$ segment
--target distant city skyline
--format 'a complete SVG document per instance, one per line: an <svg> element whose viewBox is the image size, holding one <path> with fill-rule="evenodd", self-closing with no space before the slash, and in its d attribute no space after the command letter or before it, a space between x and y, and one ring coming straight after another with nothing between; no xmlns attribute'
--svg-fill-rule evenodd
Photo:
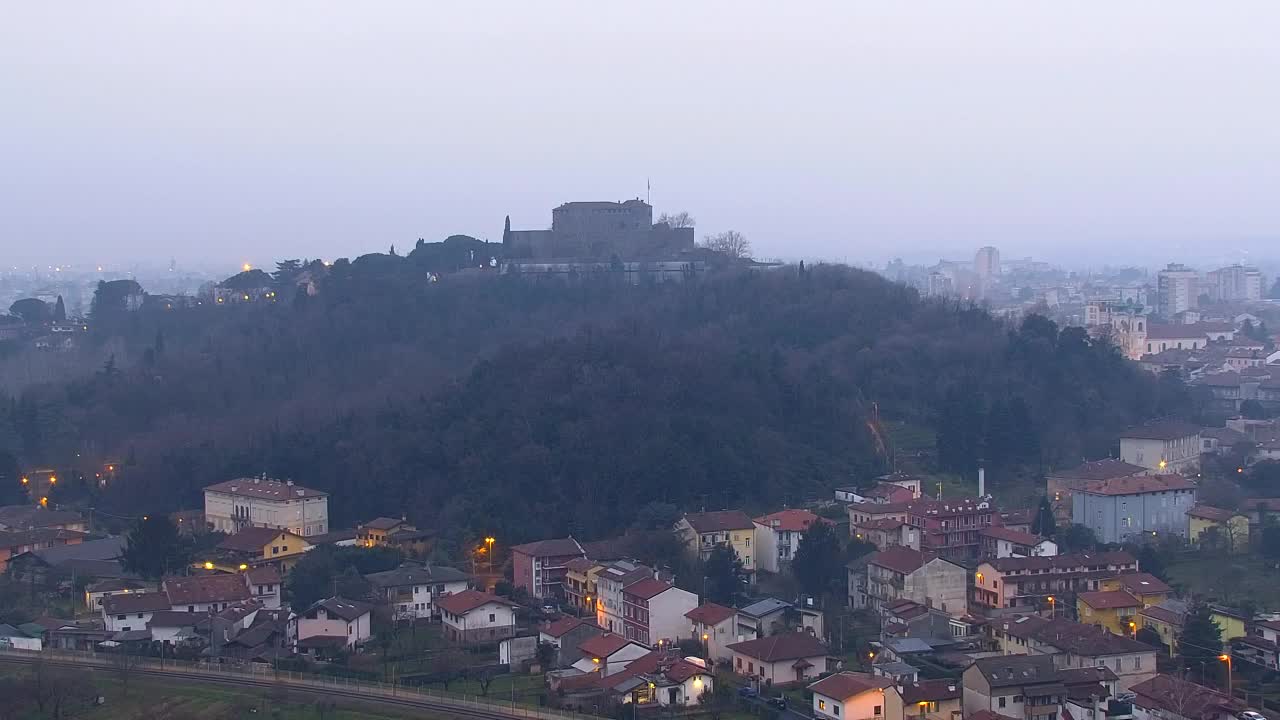
<svg viewBox="0 0 1280 720"><path fill-rule="evenodd" d="M878 263L898 255L914 263L968 257L981 245L998 246L1006 258L1033 256L1064 265L1225 263L1263 255L1280 245L1280 173L1279 4L1251 0L1222 8L1188 0L1121 2L1091 14L1072 6L993 0L979 5L733 2L621 4L541 3L258 3L168 4L125 0L65 9L41 3L15 4L0 29L0 93L7 101L0 122L0 261L8 264L167 261L265 264L286 257L351 257L459 233L497 241L508 214L516 227L540 227L550 208L568 200L616 200L651 195L657 213L689 211L700 236L733 228L745 234L760 257Z"/></svg>

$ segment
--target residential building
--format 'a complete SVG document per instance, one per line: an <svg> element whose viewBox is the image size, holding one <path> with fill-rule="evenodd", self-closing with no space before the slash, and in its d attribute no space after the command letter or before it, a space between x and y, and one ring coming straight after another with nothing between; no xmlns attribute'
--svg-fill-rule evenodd
<svg viewBox="0 0 1280 720"><path fill-rule="evenodd" d="M814 523L828 523L830 522L804 509L787 509L753 519L756 526L754 536L757 542L756 555L758 564L757 569L772 572L778 572L780 567L791 562L804 535Z"/></svg>
<svg viewBox="0 0 1280 720"><path fill-rule="evenodd" d="M231 480L204 488L206 522L216 531L233 534L244 528L253 526L288 530L294 534L307 537L328 533L328 494L286 481L269 479L264 476Z"/></svg>
<svg viewBox="0 0 1280 720"><path fill-rule="evenodd" d="M595 635L580 643L578 649L581 659L572 666L585 673L598 672L604 677L608 677L624 670L632 662L648 654L650 649L616 634L607 632Z"/></svg>
<svg viewBox="0 0 1280 720"><path fill-rule="evenodd" d="M653 579L657 573L653 569L632 560L620 560L608 565L598 572L596 576L597 599L596 606L596 624L606 631L625 636L627 607L624 592L628 585L647 579Z"/></svg>
<svg viewBox="0 0 1280 720"><path fill-rule="evenodd" d="M920 500L912 503L909 523L923 528L921 550L934 553L944 558L961 562L967 562L978 558L981 550L981 531L999 522L999 514L988 498L961 498L938 500Z"/></svg>
<svg viewBox="0 0 1280 720"><path fill-rule="evenodd" d="M0 531L16 532L43 529L53 529L84 533L88 531L88 524L80 513L74 511L50 510L38 505L14 505L0 507Z"/></svg>
<svg viewBox="0 0 1280 720"><path fill-rule="evenodd" d="M1057 544L1051 540L1026 532L1014 530L999 526L991 526L980 531L981 545L981 556L985 558L1050 556L1057 555Z"/></svg>
<svg viewBox="0 0 1280 720"><path fill-rule="evenodd" d="M500 640L514 636L516 632L514 603L494 595L476 590L464 590L456 593L440 597L435 601L439 609L446 639L457 644L495 643Z"/></svg>
<svg viewBox="0 0 1280 720"><path fill-rule="evenodd" d="M1221 637L1225 640L1233 638L1246 636L1252 619L1247 612L1218 604L1209 604L1211 618L1221 630Z"/></svg>
<svg viewBox="0 0 1280 720"><path fill-rule="evenodd" d="M601 634L600 628L590 620L566 616L545 625L539 629L538 642L550 644L557 648L557 667L563 667L572 665L580 660L582 655L579 645L589 639Z"/></svg>
<svg viewBox="0 0 1280 720"><path fill-rule="evenodd" d="M196 626L202 623L209 623L209 616L204 614L161 610L153 613L151 617L145 625L145 629L150 632L151 640L172 645L194 640L199 637L195 631Z"/></svg>
<svg viewBox="0 0 1280 720"><path fill-rule="evenodd" d="M1263 666L1272 671L1280 670L1280 621L1271 620L1255 623L1247 635L1231 639L1232 655L1244 661Z"/></svg>
<svg viewBox="0 0 1280 720"><path fill-rule="evenodd" d="M961 720L963 713L962 701L963 689L961 682L956 679L935 679L899 684L890 684L884 688L884 720L908 720L912 718L927 718L931 720Z"/></svg>
<svg viewBox="0 0 1280 720"><path fill-rule="evenodd" d="M623 705L682 708L695 708L701 705L703 696L714 691L715 676L699 661L682 658L677 654L663 650L655 650L628 663L626 667L617 673L601 678L601 682L608 685L612 695L620 695Z"/></svg>
<svg viewBox="0 0 1280 720"><path fill-rule="evenodd" d="M1176 535L1184 538L1187 533L1186 513L1195 503L1195 484L1183 476L1170 474L1132 477L1090 483L1074 494L1073 501L1073 522L1091 528L1101 543L1122 543L1135 536L1153 534Z"/></svg>
<svg viewBox="0 0 1280 720"><path fill-rule="evenodd" d="M1139 613L1139 620L1140 628L1150 629L1158 635L1163 645L1171 655L1178 651L1178 639L1182 631L1188 609L1186 603L1179 600L1168 599L1158 604L1143 608Z"/></svg>
<svg viewBox="0 0 1280 720"><path fill-rule="evenodd" d="M713 603L705 602L684 615L690 622L693 639L701 641L704 645L707 657L715 662L728 661L732 658L726 646L737 641L736 632L736 613L734 609Z"/></svg>
<svg viewBox="0 0 1280 720"><path fill-rule="evenodd" d="M156 586L139 580L124 578L111 578L89 583L85 588L85 608L92 612L101 611L103 599L116 594L140 594L157 591Z"/></svg>
<svg viewBox="0 0 1280 720"><path fill-rule="evenodd" d="M283 580L278 569L271 564L251 568L244 573L244 577L249 587L253 600L260 604L263 608L270 610L278 610L281 606L281 598L283 594Z"/></svg>
<svg viewBox="0 0 1280 720"><path fill-rule="evenodd" d="M566 573L562 588L566 606L576 612L588 612L595 613L598 595L597 576L607 565L584 556L569 560L566 564Z"/></svg>
<svg viewBox="0 0 1280 720"><path fill-rule="evenodd" d="M985 561L979 564L974 575L974 605L989 610L1047 610L1067 612L1066 608L1074 607L1074 595L1078 592L1098 590L1101 582L1123 573L1138 572L1138 561L1125 551L1110 551L1093 554L1071 554L1043 557L1011 557Z"/></svg>
<svg viewBox="0 0 1280 720"><path fill-rule="evenodd" d="M1217 690L1161 674L1130 688L1134 695L1134 720L1235 720L1247 706L1242 700L1232 698Z"/></svg>
<svg viewBox="0 0 1280 720"><path fill-rule="evenodd" d="M565 597L563 587L567 573L567 563L572 559L585 557L585 553L580 543L571 536L564 538L544 540L512 547L513 583L515 587L522 588L535 597L554 599Z"/></svg>
<svg viewBox="0 0 1280 720"><path fill-rule="evenodd" d="M112 633L146 629L147 624L155 613L170 610L172 606L166 593L122 593L103 598L101 608L104 628Z"/></svg>
<svg viewBox="0 0 1280 720"><path fill-rule="evenodd" d="M901 546L920 551L921 529L900 520L884 518L863 522L850 527L854 538L873 544L878 548L883 549L894 546Z"/></svg>
<svg viewBox="0 0 1280 720"><path fill-rule="evenodd" d="M965 670L962 677L963 693L963 708L966 718L981 712L992 712L1004 717L1028 720L1056 720L1067 697L1067 688L1060 678L1060 674L1051 657L1040 655L1013 655L1008 656L980 658Z"/></svg>
<svg viewBox="0 0 1280 720"><path fill-rule="evenodd" d="M1120 434L1120 453L1122 461L1163 473L1174 473L1193 472L1199 467L1199 456L1201 451L1200 428L1195 425L1173 421L1161 421L1129 429Z"/></svg>
<svg viewBox="0 0 1280 720"><path fill-rule="evenodd" d="M297 618L297 640L301 648L308 639L323 637L336 639L331 642L347 647L362 645L371 637L371 606L366 603L339 597L332 597L315 603Z"/></svg>
<svg viewBox="0 0 1280 720"><path fill-rule="evenodd" d="M884 605L893 601L906 599L953 614L964 614L967 606L966 571L962 566L931 554L902 547L892 547L869 554L863 561L855 561L849 572L849 591L852 607L878 610Z"/></svg>
<svg viewBox="0 0 1280 720"><path fill-rule="evenodd" d="M957 637L952 625L953 617L940 610L926 607L913 601L904 599L885 604L881 609L881 634L883 638L932 638Z"/></svg>
<svg viewBox="0 0 1280 720"><path fill-rule="evenodd" d="M1092 624L1079 623L1060 617L1050 619L1038 616L1015 616L1004 617L992 624L993 634L1001 651L1008 654L1050 655L1056 667L1062 670L1105 667L1113 671L1119 688L1123 690L1152 677L1156 671L1156 649L1129 637L1118 635Z"/></svg>
<svg viewBox="0 0 1280 720"><path fill-rule="evenodd" d="M676 587L670 582L651 577L624 586L622 591L624 636L646 646L670 646L685 636L688 624L685 614L698 606L698 596Z"/></svg>
<svg viewBox="0 0 1280 720"><path fill-rule="evenodd" d="M266 527L246 526L226 538L218 544L217 549L236 559L249 561L258 560L281 560L299 557L314 547L305 537L288 530Z"/></svg>
<svg viewBox="0 0 1280 720"><path fill-rule="evenodd" d="M1074 493L1089 483L1150 474L1147 468L1117 459L1107 459L1087 462L1074 467L1050 472L1046 476L1046 490L1058 526L1066 526L1072 523L1073 499Z"/></svg>
<svg viewBox="0 0 1280 720"><path fill-rule="evenodd" d="M80 544L87 537L85 533L54 528L42 528L19 531L0 531L0 574L6 569L9 558L30 552L56 547Z"/></svg>
<svg viewBox="0 0 1280 720"><path fill-rule="evenodd" d="M893 686L893 682L886 678L867 673L843 671L830 675L807 687L812 694L812 711L814 717L829 720L885 720L885 710L886 688Z"/></svg>
<svg viewBox="0 0 1280 720"><path fill-rule="evenodd" d="M213 574L166 578L162 581L161 590L167 595L171 610L199 613L219 612L234 604L251 599L252 595L245 576L241 574Z"/></svg>
<svg viewBox="0 0 1280 720"><path fill-rule="evenodd" d="M1143 607L1142 601L1127 592L1122 590L1107 591L1102 590L1077 593L1077 616L1082 623L1099 626L1115 634L1135 638L1138 627L1138 613Z"/></svg>
<svg viewBox="0 0 1280 720"><path fill-rule="evenodd" d="M469 576L454 568L429 564L406 563L395 569L371 574L365 576L376 592L390 604L394 617L398 619L432 619L439 616L438 599L462 592L468 588Z"/></svg>
<svg viewBox="0 0 1280 720"><path fill-rule="evenodd" d="M827 671L828 667L828 650L822 642L808 633L788 633L735 643L727 646L732 655L732 668L735 673L748 677L760 685L770 684L774 686L797 684L810 680Z"/></svg>
<svg viewBox="0 0 1280 720"><path fill-rule="evenodd" d="M753 639L788 632L787 613L794 608L791 603L772 597L766 597L747 603L737 610L736 633L739 640Z"/></svg>
<svg viewBox="0 0 1280 720"><path fill-rule="evenodd" d="M1157 274L1158 312L1166 318L1171 318L1178 313L1198 307L1199 289L1199 274L1193 269L1181 264L1171 263Z"/></svg>
<svg viewBox="0 0 1280 720"><path fill-rule="evenodd" d="M1264 285L1262 273L1256 268L1236 264L1211 271L1206 274L1204 290L1212 300L1231 302L1255 302L1261 300L1263 296Z"/></svg>
<svg viewBox="0 0 1280 720"><path fill-rule="evenodd" d="M757 549L754 544L756 526L750 517L737 510L685 514L676 524L675 531L689 551L705 561L716 546L726 546L733 550L746 572L754 572L757 564L755 560Z"/></svg>
<svg viewBox="0 0 1280 720"><path fill-rule="evenodd" d="M1169 599L1172 593L1172 588L1163 581L1149 573L1143 572L1121 574L1104 580L1099 583L1099 591L1125 591L1140 601L1143 608L1162 603Z"/></svg>
<svg viewBox="0 0 1280 720"><path fill-rule="evenodd" d="M1249 547L1249 518L1245 514L1202 504L1198 504L1186 511L1188 522L1188 540L1196 545L1222 547L1234 552L1242 552Z"/></svg>
<svg viewBox="0 0 1280 720"><path fill-rule="evenodd" d="M369 547L386 546L392 544L387 540L396 533L401 531L416 532L417 528L407 521L405 517L395 518L380 516L357 526L356 532L358 541L362 546Z"/></svg>

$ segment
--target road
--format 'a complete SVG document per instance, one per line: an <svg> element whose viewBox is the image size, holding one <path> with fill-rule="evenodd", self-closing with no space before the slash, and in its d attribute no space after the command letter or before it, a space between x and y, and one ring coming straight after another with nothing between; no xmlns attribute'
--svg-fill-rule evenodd
<svg viewBox="0 0 1280 720"><path fill-rule="evenodd" d="M487 703L425 693L416 688L402 687L394 688L377 684L347 684L337 677L330 681L311 679L291 673L257 675L231 672L208 666L194 667L176 666L161 667L146 659L145 664L130 668L128 672L137 676L251 688L270 689L282 686L315 694L429 711L435 711L449 717L463 717L487 720L511 720L515 718L533 718L537 720L598 720L590 716L545 709ZM110 672L121 672L120 666L113 663L110 656L67 653L0 651L0 664L30 664L41 658L49 665L74 669L94 668Z"/></svg>

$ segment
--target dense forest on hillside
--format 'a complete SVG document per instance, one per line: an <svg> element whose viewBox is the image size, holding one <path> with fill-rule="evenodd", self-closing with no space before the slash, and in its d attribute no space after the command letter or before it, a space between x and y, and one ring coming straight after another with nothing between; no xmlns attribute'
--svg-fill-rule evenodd
<svg viewBox="0 0 1280 720"><path fill-rule="evenodd" d="M0 444L22 464L91 469L105 460L124 464L121 479L94 502L129 513L198 506L199 487L237 475L264 472L330 491L334 525L406 510L424 525L500 533L511 542L570 530L584 537L605 535L629 524L639 508L654 500L689 507L746 506L749 510L827 493L832 485L863 480L887 469L885 454L868 426L875 405L883 416L935 429L941 468L968 473L981 455L991 469L1055 466L1109 454L1116 430L1147 417L1187 412L1189 402L1182 385L1148 376L1079 329L1062 330L1035 315L1013 329L979 309L928 299L868 272L833 266L756 273L725 271L683 286L631 287L605 281L553 287L493 276L428 283L412 260L388 254L334 266L315 297L300 293L276 303L134 312L104 322L101 332L147 348L142 361L127 367L108 364L92 376L61 386L35 386L6 401L0 417Z"/></svg>

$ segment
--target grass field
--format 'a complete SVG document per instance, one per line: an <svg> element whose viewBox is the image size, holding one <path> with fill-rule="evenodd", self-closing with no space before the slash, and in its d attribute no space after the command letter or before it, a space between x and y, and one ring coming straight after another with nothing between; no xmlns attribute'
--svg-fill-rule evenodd
<svg viewBox="0 0 1280 720"><path fill-rule="evenodd" d="M1167 570L1172 586L1187 593L1229 605L1236 605L1248 601L1254 603L1259 611L1280 611L1280 573L1270 564L1255 557L1235 556L1226 561L1221 557L1202 557L1190 555L1169 564Z"/></svg>

